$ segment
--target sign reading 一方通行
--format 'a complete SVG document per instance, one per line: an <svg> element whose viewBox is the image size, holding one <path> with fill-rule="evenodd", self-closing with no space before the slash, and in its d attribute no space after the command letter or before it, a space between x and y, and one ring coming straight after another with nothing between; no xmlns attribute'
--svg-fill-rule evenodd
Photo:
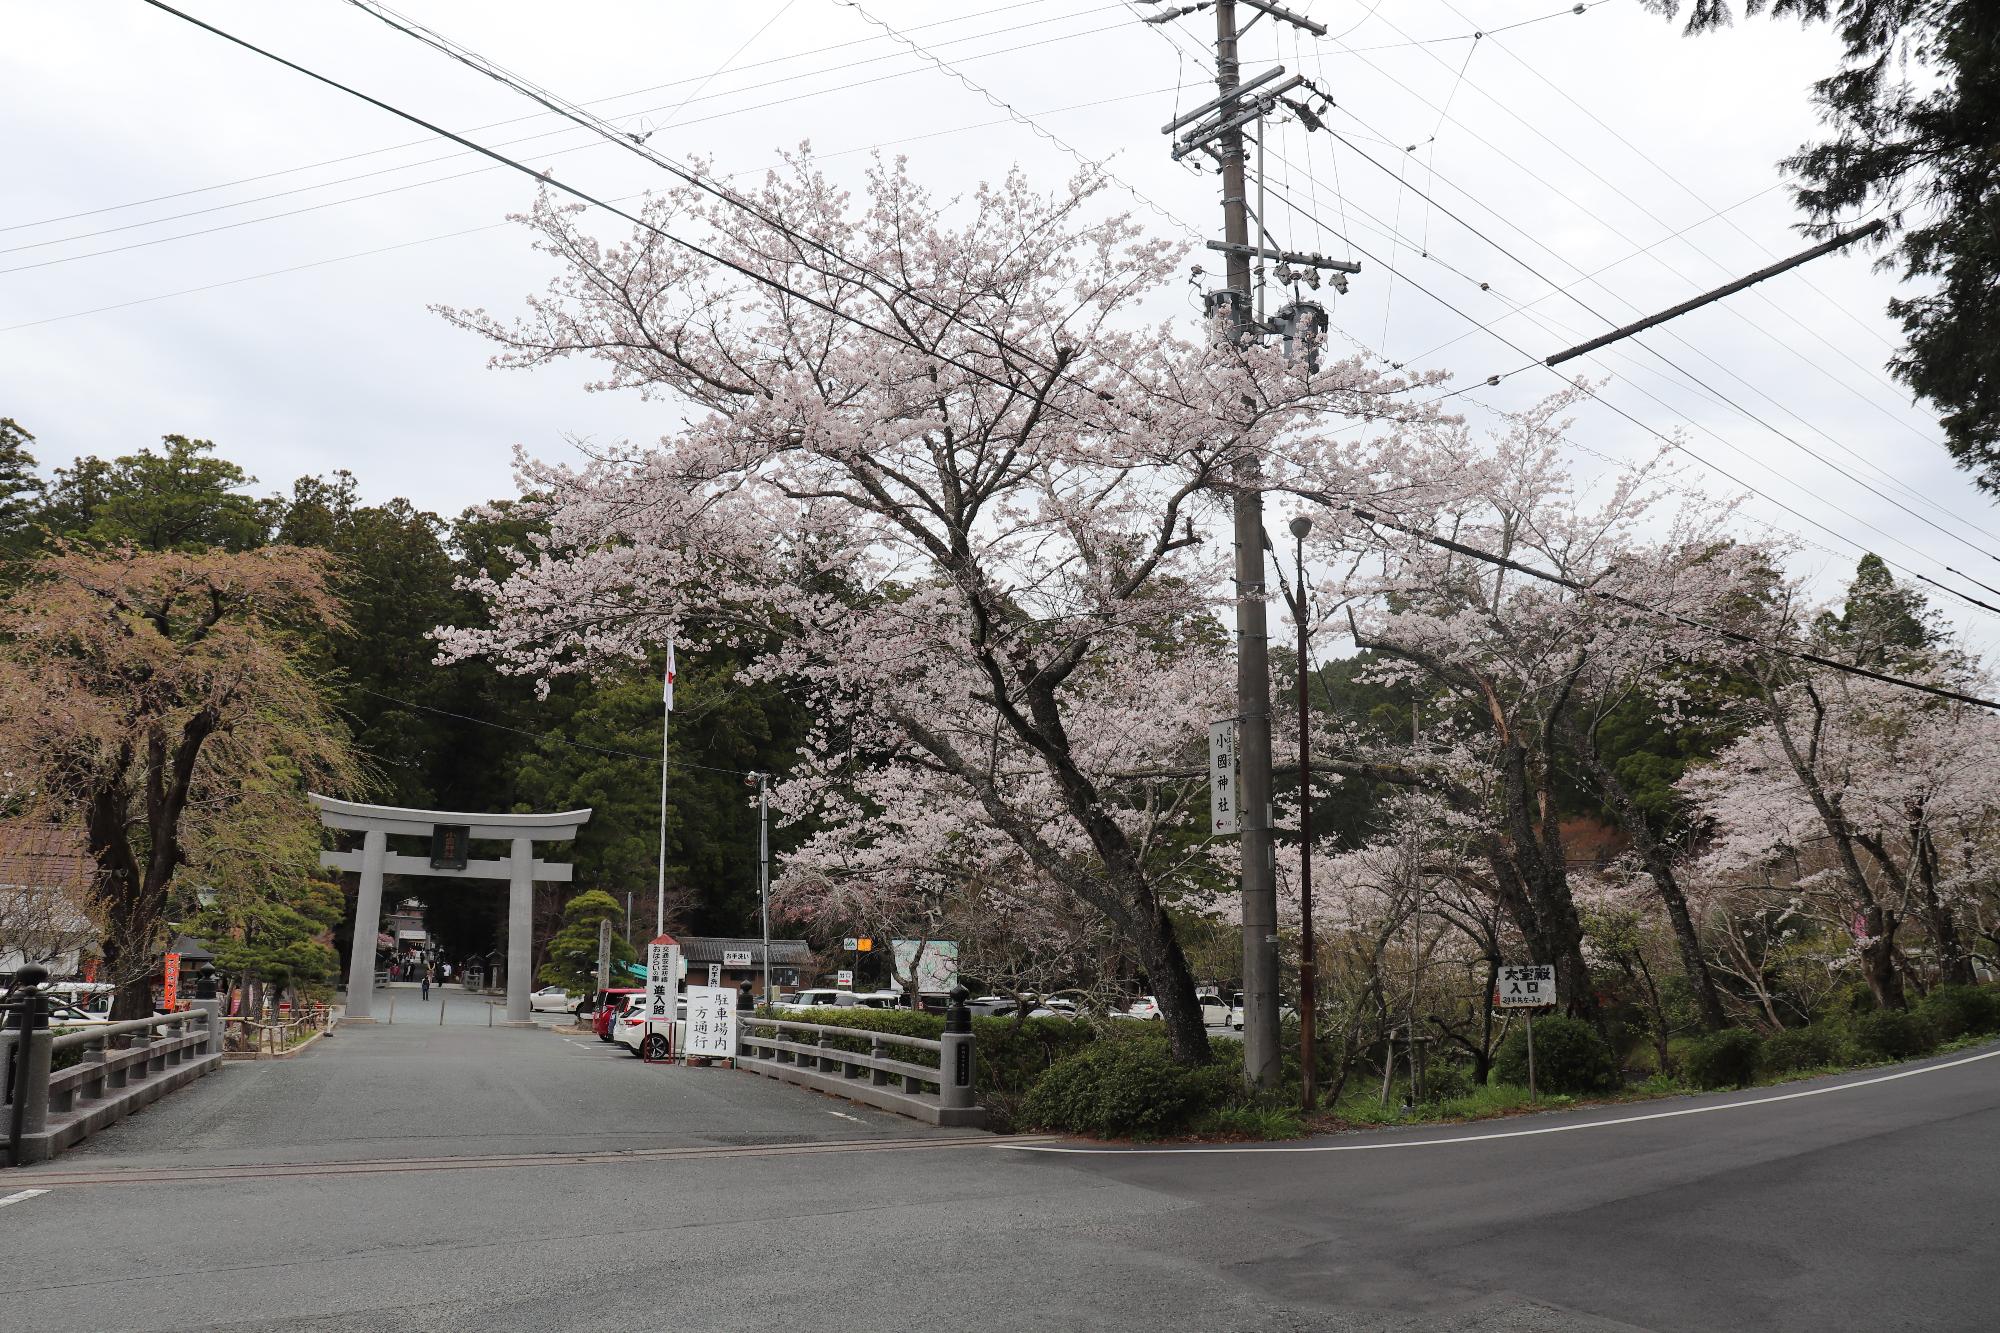
<svg viewBox="0 0 2000 1333"><path fill-rule="evenodd" d="M680 950L677 944L654 941L648 945L648 971L645 1018L672 1023L675 1017L676 997L678 981Z"/></svg>
<svg viewBox="0 0 2000 1333"><path fill-rule="evenodd" d="M733 1058L737 1055L737 1038L735 993L723 987L692 987L687 988L687 1040L685 1053L688 1057Z"/></svg>
<svg viewBox="0 0 2000 1333"><path fill-rule="evenodd" d="M723 965L727 967L748 967L752 965L752 953L748 950L725 950L723 954Z"/></svg>
<svg viewBox="0 0 2000 1333"><path fill-rule="evenodd" d="M1504 966L1500 969L1495 998L1499 1008L1529 1008L1550 1006L1557 1002L1554 966L1548 965L1525 965L1521 966Z"/></svg>
<svg viewBox="0 0 2000 1333"><path fill-rule="evenodd" d="M465 870L468 866L469 826L449 825L434 825L431 833L430 868L436 870Z"/></svg>
<svg viewBox="0 0 2000 1333"><path fill-rule="evenodd" d="M1212 832L1218 835L1239 833L1237 756L1236 751L1236 720L1228 719L1212 723L1209 729L1211 810Z"/></svg>

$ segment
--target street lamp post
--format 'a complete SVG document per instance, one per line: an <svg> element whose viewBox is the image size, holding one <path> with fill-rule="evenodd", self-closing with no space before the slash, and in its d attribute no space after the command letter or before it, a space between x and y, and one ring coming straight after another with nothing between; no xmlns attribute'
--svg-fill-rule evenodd
<svg viewBox="0 0 2000 1333"><path fill-rule="evenodd" d="M1311 528L1311 519L1302 515L1292 519L1289 526L1295 540L1296 595L1293 608L1297 632L1298 721L1300 826L1300 894L1301 934L1300 999L1302 1106L1309 1113L1316 1102L1316 969L1312 911L1311 861L1312 829L1312 799L1309 733L1309 670L1306 587L1304 578L1303 543Z"/></svg>
<svg viewBox="0 0 2000 1333"><path fill-rule="evenodd" d="M768 819L768 773L754 772L746 776L746 784L755 783L758 795L759 827L759 872L758 877L762 941L762 964L764 1003L767 1008L773 1003L768 888L769 866Z"/></svg>

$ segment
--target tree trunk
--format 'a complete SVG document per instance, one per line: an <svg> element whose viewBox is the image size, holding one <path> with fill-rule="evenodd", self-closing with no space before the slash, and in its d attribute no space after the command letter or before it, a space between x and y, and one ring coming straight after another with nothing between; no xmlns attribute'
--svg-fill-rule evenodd
<svg viewBox="0 0 2000 1333"><path fill-rule="evenodd" d="M1618 817L1620 823L1638 851L1669 918L1686 976L1691 984L1703 1028L1713 1033L1727 1025L1720 998L1701 946L1684 894L1679 888L1669 856L1627 788L1596 751L1594 732L1578 747L1587 769Z"/></svg>

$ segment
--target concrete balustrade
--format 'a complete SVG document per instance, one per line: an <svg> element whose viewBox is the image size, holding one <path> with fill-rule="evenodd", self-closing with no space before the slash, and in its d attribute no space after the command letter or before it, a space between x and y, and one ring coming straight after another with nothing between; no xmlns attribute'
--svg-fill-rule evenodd
<svg viewBox="0 0 2000 1333"><path fill-rule="evenodd" d="M221 1002L203 998L187 1011L61 1033L46 1028L0 1032L0 1069L12 1071L6 1087L7 1102L0 1106L0 1143L12 1145L18 1098L21 1133L17 1150L8 1148L9 1166L43 1161L222 1064ZM80 1052L79 1061L68 1068L50 1072L54 1055L71 1050ZM113 1044L121 1038L129 1041L122 1050Z"/></svg>
<svg viewBox="0 0 2000 1333"><path fill-rule="evenodd" d="M974 1103L972 1033L948 1030L937 1040L838 1026L746 1015L740 1016L738 1067L942 1126L984 1127L985 1111ZM936 1053L938 1065L895 1058L886 1053L890 1048ZM832 1045L833 1038L865 1038L871 1043L867 1054Z"/></svg>

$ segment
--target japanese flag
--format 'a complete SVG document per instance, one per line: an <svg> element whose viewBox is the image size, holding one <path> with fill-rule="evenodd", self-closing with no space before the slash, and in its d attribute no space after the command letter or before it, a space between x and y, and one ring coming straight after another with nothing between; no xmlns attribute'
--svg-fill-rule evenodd
<svg viewBox="0 0 2000 1333"><path fill-rule="evenodd" d="M675 641L670 637L668 646L663 692L664 703L667 711L671 712L674 704L674 690L676 675Z"/></svg>

